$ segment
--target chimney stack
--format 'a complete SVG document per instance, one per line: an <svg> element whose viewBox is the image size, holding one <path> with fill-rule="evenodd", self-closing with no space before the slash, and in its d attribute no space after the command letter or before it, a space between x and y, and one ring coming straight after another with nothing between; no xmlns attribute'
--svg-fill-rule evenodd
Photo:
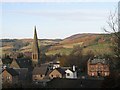
<svg viewBox="0 0 120 90"><path fill-rule="evenodd" d="M73 71L75 71L75 65L73 65Z"/></svg>

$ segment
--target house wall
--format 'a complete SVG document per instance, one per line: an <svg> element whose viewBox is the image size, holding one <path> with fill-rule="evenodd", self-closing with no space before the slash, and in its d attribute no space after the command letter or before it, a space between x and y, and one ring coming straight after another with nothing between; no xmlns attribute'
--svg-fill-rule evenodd
<svg viewBox="0 0 120 90"><path fill-rule="evenodd" d="M9 74L5 69L5 72L4 70L2 74L3 82L4 83L8 83L12 84L12 78L11 74Z"/></svg>
<svg viewBox="0 0 120 90"><path fill-rule="evenodd" d="M73 74L74 78L77 78L77 72L74 72Z"/></svg>
<svg viewBox="0 0 120 90"><path fill-rule="evenodd" d="M98 71L100 71L99 74L100 72L100 76L109 76L110 72L109 69L109 65L101 64L102 63L92 64L88 63L88 75L91 76L98 76Z"/></svg>
<svg viewBox="0 0 120 90"><path fill-rule="evenodd" d="M45 76L46 75L36 74L38 75L33 75L32 78L33 81L42 80Z"/></svg>
<svg viewBox="0 0 120 90"><path fill-rule="evenodd" d="M66 72L66 78L77 78L76 72L73 72L69 70L64 71ZM69 74L69 75L68 76L68 74Z"/></svg>
<svg viewBox="0 0 120 90"><path fill-rule="evenodd" d="M51 79L54 78L58 77L61 78L63 77L61 73L58 72L60 71L57 71L56 69L52 71L49 75L49 76Z"/></svg>

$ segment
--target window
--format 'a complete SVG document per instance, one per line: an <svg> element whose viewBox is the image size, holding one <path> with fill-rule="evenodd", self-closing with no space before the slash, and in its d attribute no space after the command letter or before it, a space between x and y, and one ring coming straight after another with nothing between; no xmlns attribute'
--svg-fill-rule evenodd
<svg viewBox="0 0 120 90"><path fill-rule="evenodd" d="M67 73L67 76L70 76L70 73Z"/></svg>
<svg viewBox="0 0 120 90"><path fill-rule="evenodd" d="M105 64L104 69L105 70L108 68Z"/></svg>
<svg viewBox="0 0 120 90"><path fill-rule="evenodd" d="M94 73L92 73L92 76L94 76Z"/></svg>
<svg viewBox="0 0 120 90"><path fill-rule="evenodd" d="M37 54L33 54L33 59L37 59Z"/></svg>
<svg viewBox="0 0 120 90"><path fill-rule="evenodd" d="M34 54L34 59L37 59L37 54Z"/></svg>
<svg viewBox="0 0 120 90"><path fill-rule="evenodd" d="M42 78L42 75L41 76Z"/></svg>
<svg viewBox="0 0 120 90"><path fill-rule="evenodd" d="M53 77L53 75L50 76Z"/></svg>
<svg viewBox="0 0 120 90"><path fill-rule="evenodd" d="M34 54L34 59L36 59L36 54Z"/></svg>
<svg viewBox="0 0 120 90"><path fill-rule="evenodd" d="M10 76L5 77L8 79L6 80L10 80Z"/></svg>
<svg viewBox="0 0 120 90"><path fill-rule="evenodd" d="M107 72L105 72L105 76L107 76Z"/></svg>
<svg viewBox="0 0 120 90"><path fill-rule="evenodd" d="M34 58L34 53L33 55L33 60Z"/></svg>

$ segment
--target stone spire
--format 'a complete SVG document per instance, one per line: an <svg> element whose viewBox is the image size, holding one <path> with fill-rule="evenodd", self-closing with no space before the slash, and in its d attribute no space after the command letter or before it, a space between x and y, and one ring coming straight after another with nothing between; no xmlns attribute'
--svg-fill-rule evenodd
<svg viewBox="0 0 120 90"><path fill-rule="evenodd" d="M38 41L36 29L36 25L34 28L34 36L32 50L32 61L33 67L37 66L39 63L39 54L40 56L39 50Z"/></svg>

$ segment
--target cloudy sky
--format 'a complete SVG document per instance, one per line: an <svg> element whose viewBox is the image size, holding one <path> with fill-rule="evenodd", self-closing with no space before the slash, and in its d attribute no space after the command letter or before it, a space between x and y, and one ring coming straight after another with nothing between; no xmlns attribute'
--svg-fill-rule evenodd
<svg viewBox="0 0 120 90"><path fill-rule="evenodd" d="M33 38L33 30L35 25L36 25L39 39L40 38L54 38L52 39L59 38L64 38L71 35L81 33L104 33L104 32L101 28L105 26L110 12L114 12L114 11L117 7L117 0L108 0L110 1L106 0L106 2L95 2L95 0L90 0L91 2L87 2L87 0L84 2L81 0L77 0L80 2L73 2L73 0L70 0L70 2L61 2L58 0L59 2L54 2L54 0L50 0L53 2L48 2L48 0L45 1L47 2L43 2L43 0L40 0L42 2L37 2L39 0L35 0L36 2L33 2L33 0L30 0L30 2L27 0L23 2L23 0L17 0L17 1L16 3L15 0L10 0L13 2L9 2L9 0L5 0L0 3L0 10L1 8L0 16L2 20L2 22L0 22L2 26L0 27L2 34L0 38ZM20 2L18 2L18 1L22 1ZM66 0L61 0L64 1Z"/></svg>

